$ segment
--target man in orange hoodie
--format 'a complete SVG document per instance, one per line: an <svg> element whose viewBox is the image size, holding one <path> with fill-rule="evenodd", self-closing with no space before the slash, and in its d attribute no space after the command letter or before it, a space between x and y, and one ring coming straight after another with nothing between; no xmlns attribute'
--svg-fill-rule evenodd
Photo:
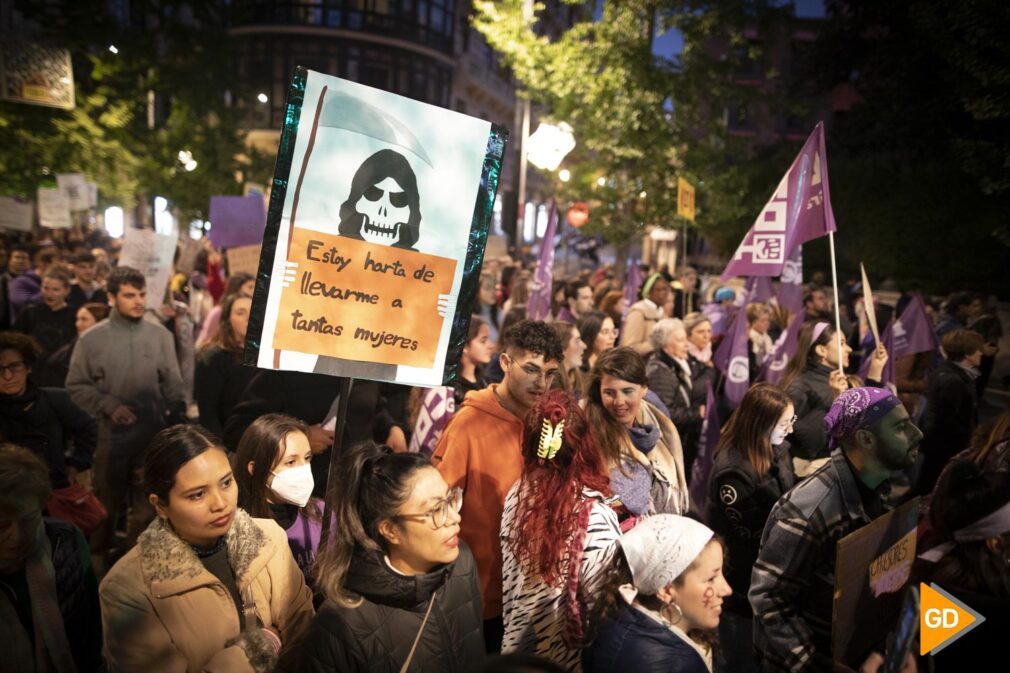
<svg viewBox="0 0 1010 673"><path fill-rule="evenodd" d="M503 634L502 607L502 554L499 536L504 500L510 488L520 478L522 469L521 439L524 416L551 385L558 372L563 350L560 341L553 330L544 322L524 320L504 331L499 362L505 375L502 382L468 394L440 438L432 457L434 463L450 486L460 486L464 491L460 536L466 541L474 554L481 582L485 639L489 653L499 651Z"/></svg>

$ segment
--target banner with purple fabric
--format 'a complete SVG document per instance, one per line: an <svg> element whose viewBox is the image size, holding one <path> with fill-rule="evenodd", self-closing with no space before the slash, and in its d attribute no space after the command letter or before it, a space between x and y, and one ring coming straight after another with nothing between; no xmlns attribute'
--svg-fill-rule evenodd
<svg viewBox="0 0 1010 673"><path fill-rule="evenodd" d="M802 246L797 246L792 252L789 258L785 263L780 277L777 298L779 305L787 309L794 314L802 313L804 292L803 281Z"/></svg>
<svg viewBox="0 0 1010 673"><path fill-rule="evenodd" d="M726 336L720 344L713 358L713 362L726 376L724 394L732 407L738 406L750 384L749 359L749 330L745 312L741 310L737 313L730 326Z"/></svg>
<svg viewBox="0 0 1010 673"><path fill-rule="evenodd" d="M427 390L423 395L408 451L431 456L442 432L455 412L455 405L454 388L446 386L437 386Z"/></svg>
<svg viewBox="0 0 1010 673"><path fill-rule="evenodd" d="M837 230L830 201L823 122L819 122L785 175L737 249L721 276L723 282L734 276L780 276L790 254L798 245Z"/></svg>
<svg viewBox="0 0 1010 673"><path fill-rule="evenodd" d="M775 345L771 355L757 377L757 381L765 381L777 385L782 379L786 366L796 351L799 332L803 324L803 317L801 313L794 314L786 331L782 333Z"/></svg>
<svg viewBox="0 0 1010 673"><path fill-rule="evenodd" d="M638 294L643 282L643 277L641 271L639 260L635 259L629 261L628 271L624 291L624 295L626 303L625 316L632 305L636 303L640 298Z"/></svg>
<svg viewBox="0 0 1010 673"><path fill-rule="evenodd" d="M558 220L556 203L552 202L548 224L541 245L540 257L534 277L532 288L527 304L527 318L533 320L549 320L551 316L551 300L555 251L555 238Z"/></svg>
<svg viewBox="0 0 1010 673"><path fill-rule="evenodd" d="M705 419L701 445L697 456L693 464L689 484L689 491L691 510L700 515L704 516L707 499L709 475L713 464L714 454L720 440L721 430L718 410L715 395L709 382L707 386L707 395Z"/></svg>
<svg viewBox="0 0 1010 673"><path fill-rule="evenodd" d="M746 304L757 302L767 302L775 296L774 286L770 277L758 276L752 276L746 281L742 304L745 308Z"/></svg>
<svg viewBox="0 0 1010 673"><path fill-rule="evenodd" d="M920 296L916 294L896 320L892 320L880 338L890 356L882 374L882 384L896 384L895 364L897 359L918 353L935 351L939 346L933 326ZM865 378L871 361L867 357L860 368L860 376Z"/></svg>
<svg viewBox="0 0 1010 673"><path fill-rule="evenodd" d="M209 215L211 226L208 237L214 245L220 248L229 248L262 243L266 219L266 210L263 197L254 193L248 196L212 196L210 200Z"/></svg>

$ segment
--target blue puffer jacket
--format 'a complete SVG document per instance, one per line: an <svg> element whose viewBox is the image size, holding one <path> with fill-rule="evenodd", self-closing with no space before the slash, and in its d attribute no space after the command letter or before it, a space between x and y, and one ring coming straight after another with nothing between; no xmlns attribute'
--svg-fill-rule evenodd
<svg viewBox="0 0 1010 673"><path fill-rule="evenodd" d="M711 673L709 667L697 650L670 629L636 608L629 606L602 625L594 641L583 653L583 673L609 673L613 671L633 671L637 673Z"/></svg>

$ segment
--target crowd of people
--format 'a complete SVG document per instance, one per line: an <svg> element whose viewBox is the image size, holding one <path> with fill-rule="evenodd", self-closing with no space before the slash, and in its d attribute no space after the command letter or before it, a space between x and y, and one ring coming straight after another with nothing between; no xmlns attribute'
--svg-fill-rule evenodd
<svg viewBox="0 0 1010 673"><path fill-rule="evenodd" d="M71 230L59 236L0 247L0 635L0 671L218 672L381 671L632 671L678 673L849 670L831 658L837 542L917 495L922 497L919 549L912 580L938 583L988 618L966 641L930 658L934 670L972 669L1003 631L1010 608L1010 412L978 414L1003 332L985 297L958 291L939 303L911 292L876 310L882 327L913 301L923 301L941 348L895 358L871 337L856 287L842 286L838 332L829 295L815 277L795 317L776 301L750 301L741 286L711 282L686 265L676 275L646 266L634 287L609 266L554 282L548 319L527 319L533 273L508 257L486 261L454 383L422 389L364 380L351 381L346 423L337 425L339 379L321 374L260 370L241 363L256 281L245 273L228 274L227 257L207 244L187 271L174 269L165 297L150 298L143 273L117 263L117 242ZM736 321L746 321L750 388L736 404L723 394L727 377L714 355ZM781 379L770 383L766 372L793 319L803 323ZM887 631L850 668L875 672L887 655ZM927 670L926 661L908 653L902 671Z"/></svg>

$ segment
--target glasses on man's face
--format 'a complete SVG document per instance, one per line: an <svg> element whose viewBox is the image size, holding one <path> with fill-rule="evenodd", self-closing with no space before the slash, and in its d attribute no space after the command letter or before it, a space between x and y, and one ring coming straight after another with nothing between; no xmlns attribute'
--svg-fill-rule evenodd
<svg viewBox="0 0 1010 673"><path fill-rule="evenodd" d="M393 518L423 519L429 518L434 528L438 529L446 526L448 522L450 509L455 512L459 512L461 508L463 499L463 492L461 488L457 487L450 490L448 496L441 500L431 509L425 513L415 514L397 514Z"/></svg>
<svg viewBox="0 0 1010 673"><path fill-rule="evenodd" d="M509 363L519 364L522 371L526 378L536 380L544 379L548 383L554 381L558 373L558 368L553 368L544 370L532 362L521 364L515 360L509 357Z"/></svg>
<svg viewBox="0 0 1010 673"><path fill-rule="evenodd" d="M9 374L12 376L22 373L25 369L26 365L24 361L17 361L5 366L0 365L0 377L6 378Z"/></svg>

